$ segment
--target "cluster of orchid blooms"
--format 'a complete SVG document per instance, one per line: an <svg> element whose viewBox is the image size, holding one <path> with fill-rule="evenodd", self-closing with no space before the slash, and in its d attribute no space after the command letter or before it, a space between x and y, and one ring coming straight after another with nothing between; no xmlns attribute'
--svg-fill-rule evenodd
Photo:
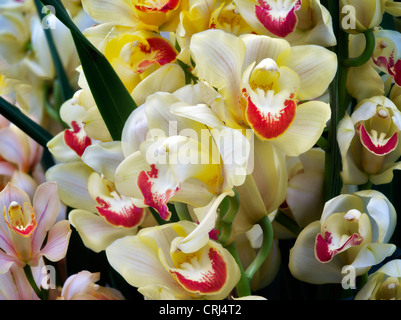
<svg viewBox="0 0 401 320"><path fill-rule="evenodd" d="M101 111L76 47L78 43L58 17L58 11L41 17L37 0L1 0L0 5L0 93L4 104L13 104L26 117L47 130L52 136L44 146L5 116L0 119L0 205L3 215L0 219L0 299L125 299L116 288L96 284L101 275L84 270L70 276L50 292L43 287L45 265L62 263L68 250L71 233L76 231L87 248L96 253L104 252L111 267L145 298L153 300L176 299L267 299L257 293L274 281L282 263L279 247L281 239L294 239L288 258L288 269L294 278L310 284L342 284L344 267L352 267L357 278L366 276L354 299L401 299L401 260L391 258L398 248L391 241L397 222L397 213L390 199L373 187L391 183L395 170L401 169L399 136L401 127L401 33L380 27L384 15L401 16L401 3L390 0L343 0L339 1L291 0L61 0L76 27L106 59L137 106L124 121L120 139L116 139ZM327 194L329 159L336 148L341 166L338 177L341 181L340 192ZM73 92L72 96L63 100L52 53L55 47ZM53 164L46 166L42 160L49 150ZM55 42L53 48L48 41L49 33ZM59 0L42 3L60 4Z"/></svg>

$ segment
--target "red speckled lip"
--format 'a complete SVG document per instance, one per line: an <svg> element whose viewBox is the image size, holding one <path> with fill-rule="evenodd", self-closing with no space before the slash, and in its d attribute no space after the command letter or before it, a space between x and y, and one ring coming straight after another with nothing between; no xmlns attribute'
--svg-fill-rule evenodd
<svg viewBox="0 0 401 320"><path fill-rule="evenodd" d="M342 246L336 249L329 248L332 243L332 238L331 233L326 231L324 237L320 234L317 235L315 245L315 251L316 257L320 262L325 263L330 262L336 254L340 252L349 247L359 245L364 239L356 233L352 234Z"/></svg>
<svg viewBox="0 0 401 320"><path fill-rule="evenodd" d="M119 201L109 197L97 197L96 201L98 204L97 209L99 214L104 217L107 222L115 226L120 226L128 228L134 227L140 224L144 217L144 210L135 206L129 201Z"/></svg>
<svg viewBox="0 0 401 320"><path fill-rule="evenodd" d="M301 8L301 0L294 1L291 7L288 11L284 17L280 12L275 12L272 6L268 3L272 1L259 0L259 7L257 4L255 7L255 13L257 18L263 25L268 31L277 36L281 37L285 37L289 34L294 30L297 23L297 18L294 12Z"/></svg>
<svg viewBox="0 0 401 320"><path fill-rule="evenodd" d="M191 292L202 294L211 294L219 292L223 287L227 280L227 267L225 262L223 258L219 252L215 248L210 248L208 254L209 259L211 264L211 269L203 273L201 279L190 279L178 271L170 271L171 273L182 286L187 290Z"/></svg>
<svg viewBox="0 0 401 320"><path fill-rule="evenodd" d="M71 125L73 129L65 130L64 133L64 139L65 143L81 157L87 147L92 144L91 140L86 134L83 128L76 121L72 121Z"/></svg>
<svg viewBox="0 0 401 320"><path fill-rule="evenodd" d="M173 48L170 42L162 38L156 37L146 39L149 45L149 49L144 45L140 46L141 50L142 51L150 55L152 57L148 60L143 60L140 64L139 62L137 73L143 73L151 64L157 63L161 66L171 62L175 61L177 55L177 51Z"/></svg>
<svg viewBox="0 0 401 320"><path fill-rule="evenodd" d="M270 140L278 137L284 133L289 127L293 121L295 117L296 111L296 102L292 100L286 100L284 108L278 112L274 113L270 112L265 112L259 108L251 101L250 97L248 97L248 104L246 112L247 119L251 127L252 127L256 134L265 139Z"/></svg>
<svg viewBox="0 0 401 320"><path fill-rule="evenodd" d="M395 63L394 55L394 51L388 58L383 56L379 56L378 58L373 58L373 62L378 66L386 69L389 75L391 75L394 79L395 83L399 86L401 86L401 59L396 62Z"/></svg>
<svg viewBox="0 0 401 320"><path fill-rule="evenodd" d="M167 204L169 200L173 195L179 191L179 186L174 189L168 189L163 192L158 188L152 188L154 185L156 180L161 178L159 176L159 171L153 163L150 171L143 171L138 175L137 184L142 193L144 197L144 203L149 206L155 209L159 214L162 219L167 221L171 218L171 213L168 208Z"/></svg>
<svg viewBox="0 0 401 320"><path fill-rule="evenodd" d="M380 144L372 140L372 138L368 133L365 128L363 124L358 124L357 127L357 131L359 135L361 143L365 146L368 150L376 155L383 156L393 151L397 147L398 143L398 132L397 132L389 139L384 144Z"/></svg>

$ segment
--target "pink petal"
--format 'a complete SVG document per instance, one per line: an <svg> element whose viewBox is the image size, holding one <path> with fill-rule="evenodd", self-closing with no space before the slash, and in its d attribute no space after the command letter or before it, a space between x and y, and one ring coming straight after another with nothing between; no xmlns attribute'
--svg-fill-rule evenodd
<svg viewBox="0 0 401 320"><path fill-rule="evenodd" d="M65 257L67 250L71 233L70 223L66 220L62 220L55 224L48 234L48 238L45 247L41 250L41 254L42 254L51 261L55 262L60 260Z"/></svg>
<svg viewBox="0 0 401 320"><path fill-rule="evenodd" d="M258 19L268 31L277 36L281 37L285 37L289 34L294 30L297 23L297 18L294 12L301 8L301 0L293 1L290 6L275 7L279 5L272 0L258 0L260 6L256 5L255 8L255 14Z"/></svg>

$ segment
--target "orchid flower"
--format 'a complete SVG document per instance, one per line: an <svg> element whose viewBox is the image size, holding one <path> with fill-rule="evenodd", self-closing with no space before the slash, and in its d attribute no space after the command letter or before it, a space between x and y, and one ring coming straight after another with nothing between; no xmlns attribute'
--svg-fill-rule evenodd
<svg viewBox="0 0 401 320"><path fill-rule="evenodd" d="M358 292L355 297L355 300L401 300L401 291L400 282L401 274L400 272L401 268L400 259L395 259L390 261L385 264L375 272L369 275L367 282Z"/></svg>
<svg viewBox="0 0 401 320"><path fill-rule="evenodd" d="M196 228L196 224L188 221L182 221L177 223L173 223L155 227L142 229L136 236L130 236L117 240L106 249L107 258L112 267L123 276L130 285L137 287L139 292L146 298L155 300L176 299L208 299L217 300L226 298L238 282L240 276L239 267L229 252L218 243L210 239L198 250L191 253L186 253L178 249L177 245Z"/></svg>
<svg viewBox="0 0 401 320"><path fill-rule="evenodd" d="M236 0L235 3L240 13L246 22L253 27L254 31L258 34L284 38L294 45L309 44L314 44L326 47L332 46L336 44L336 39L334 35L331 16L327 9L322 5L319 0L293 0L289 1L273 0Z"/></svg>
<svg viewBox="0 0 401 320"><path fill-rule="evenodd" d="M222 101L214 89L203 83L183 87L172 94L160 92L149 96L145 103L133 112L126 123L123 131L122 146L126 158L116 170L115 180L116 188L122 195L138 199L143 203L143 207L149 206L156 210L162 219L169 221L171 213L167 205L170 202L181 202L194 207L200 223L196 236L204 237L213 229L216 218L216 209L227 194L233 196L233 187L242 184L246 176L250 147L250 142L242 132L224 126L212 108ZM180 250L189 250L180 246ZM195 233L189 238L194 239Z"/></svg>
<svg viewBox="0 0 401 320"><path fill-rule="evenodd" d="M57 297L57 300L124 300L123 296L118 290L111 288L105 287L95 284L100 278L100 273L92 273L88 271L82 271L78 273L70 276L64 283L59 297Z"/></svg>
<svg viewBox="0 0 401 320"><path fill-rule="evenodd" d="M401 114L392 101L383 96L379 96L368 99L362 100L356 107L351 116L347 114L339 123L337 134L338 141L342 158L343 168L341 175L344 184L351 185L362 185L369 181L376 185L390 182L393 177L393 170L397 170L401 167L397 161L400 155L400 145L397 141L401 126Z"/></svg>
<svg viewBox="0 0 401 320"><path fill-rule="evenodd" d="M180 20L175 33L175 38L180 48L179 59L190 65L190 55L189 48L191 37L195 34L208 29L220 29L224 31L238 36L239 35L253 32L253 30L245 21L239 12L234 1L212 0L205 1L201 0L194 1L189 1L189 9L181 11Z"/></svg>
<svg viewBox="0 0 401 320"><path fill-rule="evenodd" d="M301 104L298 100L309 100L317 98L326 91L337 70L337 62L335 54L322 47L314 46L299 46L291 47L287 41L258 35L246 35L237 37L220 30L208 30L197 34L192 37L190 48L196 65L194 72L197 76L216 88L223 97L226 107L218 111L220 117L230 126L234 128L250 126L259 139L267 141L283 153L289 156L297 156L312 148L322 133L326 123L330 118L330 108L328 104L318 101L309 101Z"/></svg>
<svg viewBox="0 0 401 320"><path fill-rule="evenodd" d="M92 27L85 30L85 34L89 40L93 42L97 47L105 56L114 68L129 92L131 93L140 82L160 67L174 62L178 53L169 40L158 33L145 30L132 30L132 28L115 25L106 24Z"/></svg>
<svg viewBox="0 0 401 320"><path fill-rule="evenodd" d="M0 300L40 300L31 286L22 268L15 264L13 264L7 272L3 274L0 274ZM42 269L44 265L43 259L40 259L38 266L32 268L32 273L35 283L39 288L42 281L43 276Z"/></svg>
<svg viewBox="0 0 401 320"><path fill-rule="evenodd" d="M41 257L45 257L51 261L58 261L66 255L69 239L71 231L69 221L63 220L55 223L59 213L60 207L60 201L57 192L57 185L52 182L47 182L40 185L37 189L32 203L27 193L19 189L12 184L8 184L0 193L0 202L4 212L4 216L0 223L1 243L1 249L0 256L1 264L0 273L6 273L14 263L21 268L26 265L37 266ZM47 240L43 247L46 236Z"/></svg>
<svg viewBox="0 0 401 320"><path fill-rule="evenodd" d="M82 3L85 11L96 21L100 23L111 23L118 25L131 27L138 26L142 26L145 28L149 28L164 31L174 31L178 21L178 17L181 9L187 6L187 0L173 0L153 1L136 0L132 1L122 0L83 0Z"/></svg>
<svg viewBox="0 0 401 320"><path fill-rule="evenodd" d="M300 280L315 284L332 283L340 283L343 277L342 268L347 265L355 268L355 275L359 276L369 271L371 267L378 264L395 251L395 245L387 243L393 234L396 223L396 213L394 207L384 195L377 191L368 190L349 194L342 194L326 202L320 220L313 222L303 229L297 238L294 246L290 252L289 268L293 276Z"/></svg>
<svg viewBox="0 0 401 320"><path fill-rule="evenodd" d="M38 185L44 181L44 175L39 162L42 155L42 147L22 131L7 120L1 115L0 136L0 155L1 181L1 190L5 187L8 182L10 182L27 192L32 197Z"/></svg>

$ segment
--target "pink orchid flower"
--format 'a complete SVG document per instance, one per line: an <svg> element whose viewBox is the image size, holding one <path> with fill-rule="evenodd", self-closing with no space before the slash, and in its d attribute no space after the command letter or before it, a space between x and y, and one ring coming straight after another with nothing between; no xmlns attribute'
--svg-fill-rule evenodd
<svg viewBox="0 0 401 320"><path fill-rule="evenodd" d="M57 185L53 182L47 182L40 185L36 191L32 202L27 193L10 183L0 192L0 207L3 208L4 219L0 219L0 274L6 273L14 263L23 268L27 264L34 267L38 265L40 258L44 256L51 261L58 261L64 257L66 253L71 232L69 221L63 220L55 223L60 210L60 201L58 196Z"/></svg>

